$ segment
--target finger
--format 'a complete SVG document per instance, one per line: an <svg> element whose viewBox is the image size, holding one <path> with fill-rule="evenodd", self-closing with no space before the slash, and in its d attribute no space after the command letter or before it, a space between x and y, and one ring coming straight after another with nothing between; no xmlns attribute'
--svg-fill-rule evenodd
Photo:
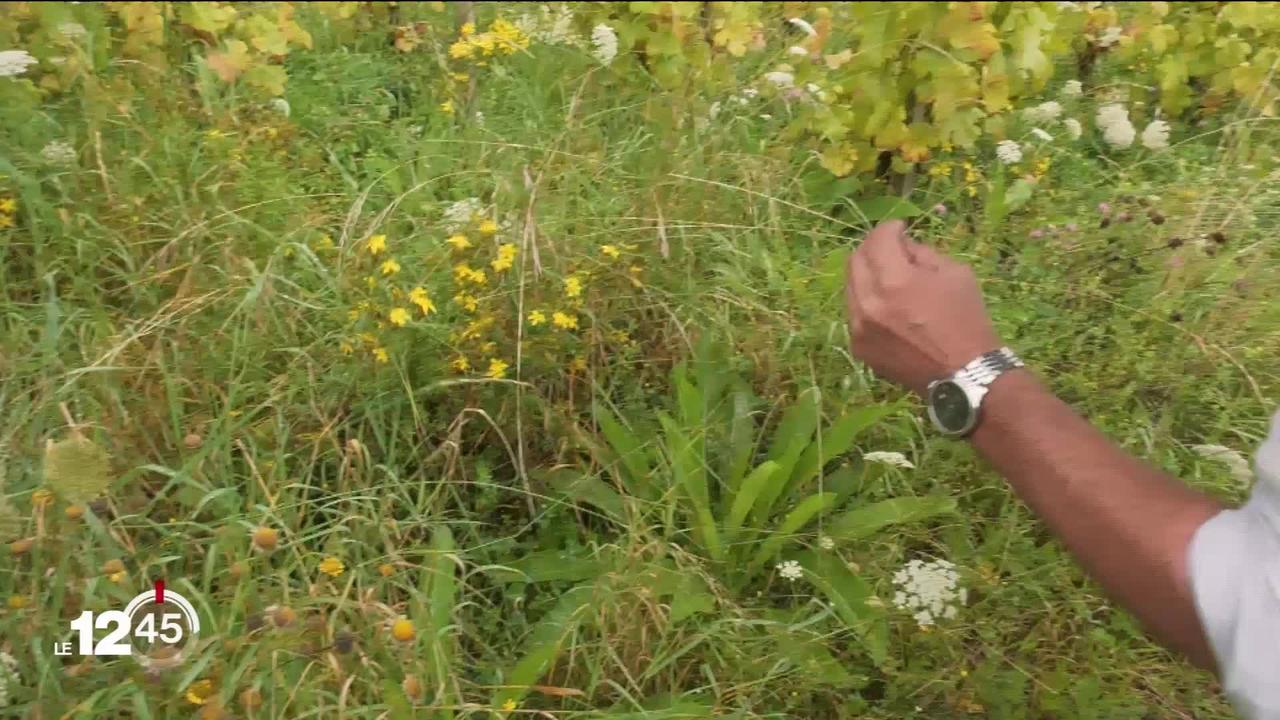
<svg viewBox="0 0 1280 720"><path fill-rule="evenodd" d="M856 334L860 331L864 317L867 301L876 290L874 274L864 257L857 253L852 253L849 258L847 265L846 292L846 302L851 332Z"/></svg>
<svg viewBox="0 0 1280 720"><path fill-rule="evenodd" d="M908 254L911 260L915 265L931 270L936 270L940 268L946 260L945 256L938 252L933 248L924 244L911 241L907 241L905 246Z"/></svg>
<svg viewBox="0 0 1280 720"><path fill-rule="evenodd" d="M904 224L900 219L879 223L868 233L857 253L862 255L879 282L891 284L902 277L910 270L911 260L906 249L907 238Z"/></svg>

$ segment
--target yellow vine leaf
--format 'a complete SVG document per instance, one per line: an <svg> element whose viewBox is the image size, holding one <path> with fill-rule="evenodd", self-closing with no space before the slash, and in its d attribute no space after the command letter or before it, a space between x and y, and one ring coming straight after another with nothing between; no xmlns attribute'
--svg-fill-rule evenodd
<svg viewBox="0 0 1280 720"><path fill-rule="evenodd" d="M846 143L829 146L820 156L819 161L822 167L838 177L848 176L854 169L858 154L855 148Z"/></svg>
<svg viewBox="0 0 1280 720"><path fill-rule="evenodd" d="M269 19L260 15L255 15L250 17L244 22L243 31L248 37L249 42L253 47L261 52L276 56L281 56L288 53L288 40L286 36L276 24Z"/></svg>
<svg viewBox="0 0 1280 720"><path fill-rule="evenodd" d="M46 447L44 462L44 484L69 503L78 504L89 502L106 490L110 483L108 455L104 449L86 438L74 436L58 442L49 442Z"/></svg>
<svg viewBox="0 0 1280 720"><path fill-rule="evenodd" d="M185 24L201 32L216 36L231 25L235 20L238 14L236 9L232 6L217 2L195 2L185 4L182 8L180 17Z"/></svg>
<svg viewBox="0 0 1280 720"><path fill-rule="evenodd" d="M272 96L278 96L283 95L287 74L284 68L278 65L260 64L254 66L245 74L244 79L247 84L260 89Z"/></svg>
<svg viewBox="0 0 1280 720"><path fill-rule="evenodd" d="M206 58L206 64L223 81L229 83L235 82L239 76L247 70L251 62L247 45L243 41L234 39L226 42L224 51L211 51Z"/></svg>

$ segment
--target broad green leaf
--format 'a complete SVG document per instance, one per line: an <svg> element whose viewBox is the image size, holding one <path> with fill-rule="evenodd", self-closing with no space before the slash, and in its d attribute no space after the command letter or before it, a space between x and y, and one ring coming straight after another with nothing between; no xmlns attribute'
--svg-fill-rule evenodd
<svg viewBox="0 0 1280 720"><path fill-rule="evenodd" d="M533 629L523 656L511 670L504 674L502 685L491 698L491 707L500 708L509 700L518 702L528 693L529 687L538 681L561 651L564 639L575 630L585 610L590 610L595 583L584 583L573 588L563 595L557 604Z"/></svg>
<svg viewBox="0 0 1280 720"><path fill-rule="evenodd" d="M589 504L602 511L605 515L618 522L625 521L626 513L623 498L611 487L598 477L590 476L574 470L565 469L551 473L550 482L552 487L571 500Z"/></svg>
<svg viewBox="0 0 1280 720"><path fill-rule="evenodd" d="M596 412L597 420L608 444L616 455L623 472L623 486L642 498L654 500L650 478L651 469L647 453L633 431L623 426L608 409L598 405Z"/></svg>
<svg viewBox="0 0 1280 720"><path fill-rule="evenodd" d="M725 535L725 542L729 543L733 542L747 515L752 509L760 496L780 467L776 461L766 461L754 469L744 480L735 496L727 516L724 527Z"/></svg>
<svg viewBox="0 0 1280 720"><path fill-rule="evenodd" d="M899 409L893 405L877 405L854 409L817 436L798 460L792 475L792 486L803 488L815 477L829 461L842 455L848 451L859 434Z"/></svg>
<svg viewBox="0 0 1280 720"><path fill-rule="evenodd" d="M105 492L110 482L109 456L105 450L87 438L75 436L58 442L49 442L46 446L44 461L44 484L60 497L72 504L84 504Z"/></svg>
<svg viewBox="0 0 1280 720"><path fill-rule="evenodd" d="M736 494L750 465L755 449L756 429L752 409L752 396L749 390L744 387L734 391L731 395L729 442L728 452L725 456L728 464L723 473L723 479L726 488L725 499L728 500Z"/></svg>
<svg viewBox="0 0 1280 720"><path fill-rule="evenodd" d="M491 568L487 574L497 583L524 582L574 581L597 577L605 570L605 564L596 557L572 554L559 550L544 550L529 554L510 562L499 568Z"/></svg>
<svg viewBox="0 0 1280 720"><path fill-rule="evenodd" d="M819 493L806 498L787 514L779 526L761 545L750 565L752 569L760 567L774 555L795 533L808 524L818 515L833 507L837 497L835 493Z"/></svg>
<svg viewBox="0 0 1280 720"><path fill-rule="evenodd" d="M722 551L714 519L710 506L704 459L699 453L700 447L699 441L679 427L676 422L664 413L658 417L664 428L672 461L672 467L675 483L689 500L695 525L694 530L695 538L707 548L714 559L721 559Z"/></svg>
<svg viewBox="0 0 1280 720"><path fill-rule="evenodd" d="M886 220L911 218L923 214L923 210L903 198L895 196L883 196L858 201L854 203L861 215L866 217L869 222L876 223Z"/></svg>
<svg viewBox="0 0 1280 720"><path fill-rule="evenodd" d="M899 497L881 501L846 512L836 517L826 526L828 534L835 538L848 541L865 538L886 527L897 524L916 522L936 516L956 512L956 503L953 498L937 496Z"/></svg>
<svg viewBox="0 0 1280 720"><path fill-rule="evenodd" d="M414 713L411 705L401 686L392 679L387 678L382 680L382 695L388 709L387 718L391 720L413 720Z"/></svg>
<svg viewBox="0 0 1280 720"><path fill-rule="evenodd" d="M284 94L284 88L287 78L287 74L284 68L278 65L271 65L259 63L249 69L244 76L246 84L260 89L271 96L280 96Z"/></svg>
<svg viewBox="0 0 1280 720"><path fill-rule="evenodd" d="M861 578L851 572L836 554L806 551L794 557L808 572L808 578L827 598L838 615L854 632L872 660L878 666L883 665L888 655L888 625L883 608L868 605L867 601L873 594L871 586Z"/></svg>

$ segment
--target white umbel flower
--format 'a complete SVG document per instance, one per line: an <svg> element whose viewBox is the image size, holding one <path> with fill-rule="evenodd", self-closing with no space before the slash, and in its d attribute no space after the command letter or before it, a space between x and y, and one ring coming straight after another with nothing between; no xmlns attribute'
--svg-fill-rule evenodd
<svg viewBox="0 0 1280 720"><path fill-rule="evenodd" d="M873 451L862 454L863 460L869 462L877 462L901 468L914 469L914 464L906 458L904 454L896 451Z"/></svg>
<svg viewBox="0 0 1280 720"><path fill-rule="evenodd" d="M1061 90L1061 96L1070 98L1082 96L1083 92L1082 81L1073 79L1065 82Z"/></svg>
<svg viewBox="0 0 1280 720"><path fill-rule="evenodd" d="M790 18L787 22L806 33L810 37L817 37L817 30L808 22L800 18Z"/></svg>
<svg viewBox="0 0 1280 720"><path fill-rule="evenodd" d="M1112 26L1105 29L1099 38L1097 43L1100 47L1107 48L1119 42L1123 34L1122 28L1118 26Z"/></svg>
<svg viewBox="0 0 1280 720"><path fill-rule="evenodd" d="M38 60L25 50L6 50L0 52L0 77L13 77L25 74L29 66L37 64Z"/></svg>
<svg viewBox="0 0 1280 720"><path fill-rule="evenodd" d="M1083 128L1079 120L1072 118L1067 118L1063 120L1063 124L1066 129L1068 135L1071 140L1079 139L1083 133Z"/></svg>
<svg viewBox="0 0 1280 720"><path fill-rule="evenodd" d="M1003 140L997 144L996 151L997 160L1006 165L1011 165L1020 162L1023 156L1021 148L1017 142L1012 140Z"/></svg>
<svg viewBox="0 0 1280 720"><path fill-rule="evenodd" d="M60 140L56 140L48 143L41 151L41 158L47 163L54 165L70 165L75 163L77 158L77 154L75 150L69 143Z"/></svg>
<svg viewBox="0 0 1280 720"><path fill-rule="evenodd" d="M20 679L17 668L17 663L16 659L6 652L0 652L0 707L6 707L10 704L11 700L9 689L11 684L16 684Z"/></svg>
<svg viewBox="0 0 1280 720"><path fill-rule="evenodd" d="M1036 123L1048 123L1057 119L1063 113L1063 107L1058 101L1048 101L1036 106L1023 111L1024 116L1029 122Z"/></svg>
<svg viewBox="0 0 1280 720"><path fill-rule="evenodd" d="M792 560L788 560L780 563L775 567L783 578L793 582L803 577L803 570L798 561Z"/></svg>
<svg viewBox="0 0 1280 720"><path fill-rule="evenodd" d="M912 613L914 618L921 627L932 626L939 619L951 619L957 616L959 606L964 605L967 600L967 591L959 586L959 576L954 564L945 560L923 561L915 558L894 574L893 581L896 588L893 600L895 606Z"/></svg>
<svg viewBox="0 0 1280 720"><path fill-rule="evenodd" d="M781 89L786 89L794 86L794 75L790 72L781 70L777 70L764 74L764 79L777 87Z"/></svg>
<svg viewBox="0 0 1280 720"><path fill-rule="evenodd" d="M82 24L74 22L65 22L58 25L57 29L59 34L65 39L73 42L82 40L87 37L88 31Z"/></svg>
<svg viewBox="0 0 1280 720"><path fill-rule="evenodd" d="M821 549L827 551L833 550L835 547L835 540L829 536L824 535L819 538L818 544Z"/></svg>
<svg viewBox="0 0 1280 720"><path fill-rule="evenodd" d="M1193 444L1190 449L1205 459L1217 461L1227 466L1233 479L1243 487L1247 487L1253 478L1253 473L1248 460L1238 451L1225 446L1213 444Z"/></svg>
<svg viewBox="0 0 1280 720"><path fill-rule="evenodd" d="M472 218L481 212L483 206L478 198L473 197L454 202L447 207L443 213L442 222L445 231L451 234L456 232L471 222Z"/></svg>
<svg viewBox="0 0 1280 720"><path fill-rule="evenodd" d="M1096 124L1102 129L1104 140L1114 148L1127 148L1131 146L1136 136L1136 130L1129 119L1127 111L1124 106L1118 103L1110 103L1099 108L1096 117Z"/></svg>
<svg viewBox="0 0 1280 720"><path fill-rule="evenodd" d="M575 34L573 29L574 13L570 3L562 3L554 10L546 4L539 5L536 10L525 13L515 21L515 25L526 35L536 42L548 45L564 45L575 46L581 43L580 37Z"/></svg>
<svg viewBox="0 0 1280 720"><path fill-rule="evenodd" d="M601 65L609 65L616 57L618 53L618 37L614 29L602 22L594 27L591 34L592 48L592 54Z"/></svg>
<svg viewBox="0 0 1280 720"><path fill-rule="evenodd" d="M291 107L287 100L281 97L274 97L267 103L273 110L287 118L291 115Z"/></svg>
<svg viewBox="0 0 1280 720"><path fill-rule="evenodd" d="M1166 149L1169 145L1170 126L1168 122L1157 119L1148 124L1141 134L1141 142L1144 147L1153 150L1159 150Z"/></svg>
<svg viewBox="0 0 1280 720"><path fill-rule="evenodd" d="M808 56L811 53L806 48L799 46L790 46L787 51L789 55L800 57Z"/></svg>
<svg viewBox="0 0 1280 720"><path fill-rule="evenodd" d="M1044 142L1051 142L1053 139L1053 135L1042 129L1037 127L1030 130L1031 135Z"/></svg>

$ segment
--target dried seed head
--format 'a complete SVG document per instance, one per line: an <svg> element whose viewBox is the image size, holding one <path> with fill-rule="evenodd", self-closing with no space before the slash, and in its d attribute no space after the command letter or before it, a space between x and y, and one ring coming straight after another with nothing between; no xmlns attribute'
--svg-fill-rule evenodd
<svg viewBox="0 0 1280 720"><path fill-rule="evenodd" d="M393 622L391 629L391 634L397 640L403 642L408 642L413 640L415 635L415 630L412 621L402 617Z"/></svg>
<svg viewBox="0 0 1280 720"><path fill-rule="evenodd" d="M116 558L112 558L102 565L102 572L105 574L111 575L125 571L125 567L122 561Z"/></svg>
<svg viewBox="0 0 1280 720"><path fill-rule="evenodd" d="M255 710L261 706L263 701L261 693L257 689L249 688L240 693L239 698L239 702L244 709L250 711Z"/></svg>
<svg viewBox="0 0 1280 720"><path fill-rule="evenodd" d="M1173 249L1180 247L1186 242L1183 238L1175 237L1171 238L1167 241L1167 247Z"/></svg>
<svg viewBox="0 0 1280 720"><path fill-rule="evenodd" d="M10 543L10 552L14 555L21 555L30 551L34 545L35 538L23 538Z"/></svg>
<svg viewBox="0 0 1280 720"><path fill-rule="evenodd" d="M1182 313L1175 311L1171 313L1169 318L1171 322L1177 323L1182 321L1183 317Z"/></svg>
<svg viewBox="0 0 1280 720"><path fill-rule="evenodd" d="M189 449L197 449L202 445L203 439L200 434L192 432L186 435L183 440L184 446Z"/></svg>
<svg viewBox="0 0 1280 720"><path fill-rule="evenodd" d="M340 631L335 634L333 646L334 650L339 654L344 655L349 654L353 651L355 643L355 637L352 633L345 631Z"/></svg>
<svg viewBox="0 0 1280 720"><path fill-rule="evenodd" d="M252 613L246 616L245 622L247 630L251 632L261 629L265 625L265 620L262 613Z"/></svg>
<svg viewBox="0 0 1280 720"><path fill-rule="evenodd" d="M80 505L69 505L64 510L65 517L70 520L77 520L84 516L84 506Z"/></svg>
<svg viewBox="0 0 1280 720"><path fill-rule="evenodd" d="M1219 231L1215 231L1209 235L1210 239L1215 243L1219 245L1223 245L1227 244L1227 238L1223 232Z"/></svg>
<svg viewBox="0 0 1280 720"><path fill-rule="evenodd" d="M289 626L297 620L297 612L287 606L278 606L272 613L272 621L276 626L281 628Z"/></svg>
<svg viewBox="0 0 1280 720"><path fill-rule="evenodd" d="M110 509L109 501L105 498L96 498L88 503L89 509L97 516L101 518L106 517Z"/></svg>
<svg viewBox="0 0 1280 720"><path fill-rule="evenodd" d="M232 564L229 569L229 573L233 579L239 579L248 574L249 569L247 564L242 561L237 561Z"/></svg>
<svg viewBox="0 0 1280 720"><path fill-rule="evenodd" d="M1165 217L1161 213L1154 209L1151 209L1148 213L1148 217L1151 222L1156 225L1162 225L1165 221Z"/></svg>
<svg viewBox="0 0 1280 720"><path fill-rule="evenodd" d="M269 553L277 548L279 535L278 531L270 527L260 526L255 529L251 534L252 542L254 549L262 552Z"/></svg>
<svg viewBox="0 0 1280 720"><path fill-rule="evenodd" d="M416 676L412 675L407 675L402 682L402 690L408 698L415 701L420 700L423 694L423 686Z"/></svg>
<svg viewBox="0 0 1280 720"><path fill-rule="evenodd" d="M1110 226L1111 222L1111 218L1108 216L1104 216L1101 220L1099 224L1099 228L1106 228Z"/></svg>

